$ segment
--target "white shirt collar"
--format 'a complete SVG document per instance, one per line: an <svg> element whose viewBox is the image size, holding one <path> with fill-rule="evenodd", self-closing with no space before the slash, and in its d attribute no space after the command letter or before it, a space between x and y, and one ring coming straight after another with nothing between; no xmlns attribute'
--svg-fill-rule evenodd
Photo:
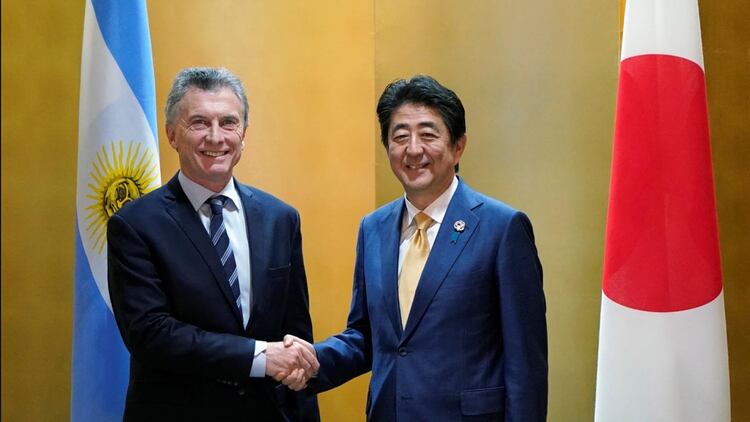
<svg viewBox="0 0 750 422"><path fill-rule="evenodd" d="M197 211L202 207L209 198L220 195L224 195L230 199L232 204L227 206L231 211L232 205L237 209L241 209L242 205L239 195L234 183L234 178L230 179L226 186L218 193L206 188L191 180L180 171L178 174L178 179L182 188L191 204L193 208Z"/></svg>
<svg viewBox="0 0 750 422"><path fill-rule="evenodd" d="M450 202L458 187L458 178L454 176L453 180L450 186L437 198L423 210L420 210L411 203L404 193L407 214L405 224L406 226L411 225L415 215L422 212L429 216L437 224L441 224Z"/></svg>

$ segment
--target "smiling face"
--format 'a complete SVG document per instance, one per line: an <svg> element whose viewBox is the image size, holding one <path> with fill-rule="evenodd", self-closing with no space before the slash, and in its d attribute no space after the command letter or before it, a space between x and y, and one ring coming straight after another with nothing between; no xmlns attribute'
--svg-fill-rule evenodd
<svg viewBox="0 0 750 422"><path fill-rule="evenodd" d="M228 88L206 91L196 88L190 88L178 103L178 113L173 124L166 127L167 136L170 144L179 154L180 168L183 174L193 181L215 192L221 191L231 179L233 168L240 159L244 144L245 128L242 122L242 117L244 112L242 104L235 94Z"/></svg>
<svg viewBox="0 0 750 422"><path fill-rule="evenodd" d="M449 131L438 111L422 104L406 103L393 111L388 132L388 155L392 171L401 183L410 202L420 209L424 209L449 187L455 175L454 167L459 161L466 145L466 135L462 136L452 145Z"/></svg>

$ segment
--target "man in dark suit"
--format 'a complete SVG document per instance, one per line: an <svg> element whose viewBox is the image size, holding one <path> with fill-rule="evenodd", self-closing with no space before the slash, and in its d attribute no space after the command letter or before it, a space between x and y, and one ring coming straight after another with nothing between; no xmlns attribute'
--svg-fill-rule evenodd
<svg viewBox="0 0 750 422"><path fill-rule="evenodd" d="M178 73L168 97L166 109L166 132L171 146L179 153L180 171L166 185L120 209L108 222L108 278L113 310L123 339L132 356L124 419L135 421L303 421L319 419L316 398L293 392L276 382L289 374L317 370L317 361L310 351L296 344L285 347L280 341L285 332L312 341L307 286L302 253L299 215L294 209L269 194L237 182L231 174L242 153L248 118L248 103L240 80L226 69L190 68Z"/></svg>
<svg viewBox="0 0 750 422"><path fill-rule="evenodd" d="M372 369L366 412L369 421L503 421L530 422L546 420L547 398L547 340L542 272L529 219L522 213L501 202L477 192L455 175L466 144L464 109L457 95L428 76L420 76L391 83L381 96L377 109L383 139L393 172L403 186L406 194L363 218L358 237L352 303L345 331L314 346L321 368L309 389L324 392Z"/></svg>

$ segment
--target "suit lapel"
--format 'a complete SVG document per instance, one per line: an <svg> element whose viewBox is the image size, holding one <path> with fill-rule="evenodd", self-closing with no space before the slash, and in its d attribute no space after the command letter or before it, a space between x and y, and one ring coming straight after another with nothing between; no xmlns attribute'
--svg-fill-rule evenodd
<svg viewBox="0 0 750 422"><path fill-rule="evenodd" d="M434 296L475 231L479 223L479 219L471 210L481 203L470 200L470 191L461 181L449 205L427 260L418 285L401 342L405 342L413 332L423 316ZM466 224L464 230L455 236L454 223L460 220Z"/></svg>
<svg viewBox="0 0 750 422"><path fill-rule="evenodd" d="M382 228L380 242L381 272L383 293L387 313L393 326L395 332L398 336L402 332L402 328L398 298L398 263L401 225L402 215L404 208L404 200L402 199L393 203L390 210L382 218L380 222Z"/></svg>
<svg viewBox="0 0 750 422"><path fill-rule="evenodd" d="M166 204L165 208L167 212L190 240L205 262L213 275L215 281L225 297L227 304L232 310L239 324L242 324L242 316L234 303L234 298L228 283L226 274L222 266L206 230L181 187L177 175L168 182L168 192L165 196Z"/></svg>
<svg viewBox="0 0 750 422"><path fill-rule="evenodd" d="M266 230L261 230L267 223L256 195L247 187L235 182L244 208L248 243L250 255L252 302L249 322L247 330L251 331L255 329L260 316L269 313L264 307L265 302L257 298L270 297L268 290L267 279L264 275L266 269L264 263L269 262L268 254L272 248L267 247L272 239L266 239Z"/></svg>

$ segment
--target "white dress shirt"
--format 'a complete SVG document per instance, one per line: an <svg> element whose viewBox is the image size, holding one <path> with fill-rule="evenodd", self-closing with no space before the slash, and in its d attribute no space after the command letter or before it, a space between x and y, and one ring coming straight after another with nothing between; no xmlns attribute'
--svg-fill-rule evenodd
<svg viewBox="0 0 750 422"><path fill-rule="evenodd" d="M403 213L399 251L398 268L399 278L404 258L408 249L412 238L416 232L416 225L414 218L419 212L423 212L435 221L427 230L426 234L429 247L431 249L443 220L449 204L458 186L458 180L455 176L450 186L437 198L423 210L420 210L416 207L404 196L407 211Z"/></svg>
<svg viewBox="0 0 750 422"><path fill-rule="evenodd" d="M180 171L177 176L181 186L192 206L198 214L205 229L210 234L211 207L206 201L210 198L221 194L230 199L225 203L223 217L226 230L237 266L243 322L243 326L247 327L252 307L251 270L250 253L245 216L241 200L235 186L233 177L220 192L215 192L200 185L191 180ZM255 377L265 377L265 356L266 342L256 340L255 355L250 376Z"/></svg>

